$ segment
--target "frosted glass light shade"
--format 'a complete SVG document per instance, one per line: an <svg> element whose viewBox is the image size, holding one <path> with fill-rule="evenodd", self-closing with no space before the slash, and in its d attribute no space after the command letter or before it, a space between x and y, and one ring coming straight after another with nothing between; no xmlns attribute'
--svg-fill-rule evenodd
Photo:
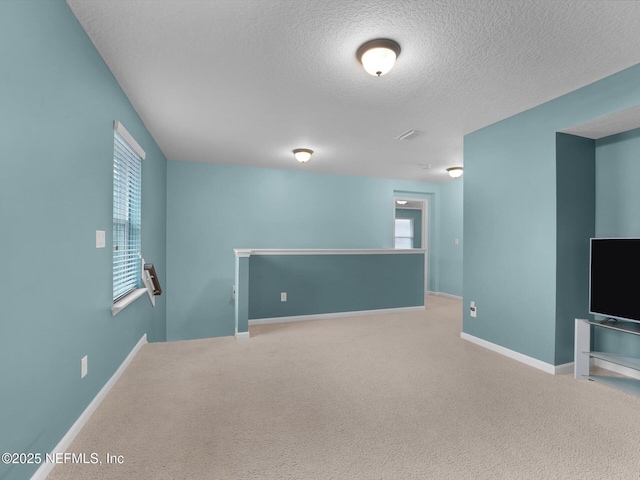
<svg viewBox="0 0 640 480"><path fill-rule="evenodd" d="M387 39L376 39L365 43L358 49L357 56L366 71L373 76L380 76L389 72L393 67L400 52L400 46L395 41Z"/></svg>
<svg viewBox="0 0 640 480"><path fill-rule="evenodd" d="M447 171L452 178L459 178L463 173L463 168L461 167L449 167L451 168L447 168Z"/></svg>
<svg viewBox="0 0 640 480"><path fill-rule="evenodd" d="M293 150L294 155L297 161L301 163L305 163L310 160L313 151L309 149L304 149L300 148L302 149L297 149Z"/></svg>
<svg viewBox="0 0 640 480"><path fill-rule="evenodd" d="M385 48L374 48L364 53L361 60L364 68L370 74L376 76L380 76L389 72L395 64L396 56L392 50Z"/></svg>

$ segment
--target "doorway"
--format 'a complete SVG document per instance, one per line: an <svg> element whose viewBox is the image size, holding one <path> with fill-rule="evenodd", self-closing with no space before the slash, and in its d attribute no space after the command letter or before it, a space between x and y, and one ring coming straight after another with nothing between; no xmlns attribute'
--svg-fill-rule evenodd
<svg viewBox="0 0 640 480"><path fill-rule="evenodd" d="M419 199L413 198L395 197L394 201L393 248L400 249L420 249L425 251L424 260L424 284L425 294L429 292L428 277L428 199Z"/></svg>

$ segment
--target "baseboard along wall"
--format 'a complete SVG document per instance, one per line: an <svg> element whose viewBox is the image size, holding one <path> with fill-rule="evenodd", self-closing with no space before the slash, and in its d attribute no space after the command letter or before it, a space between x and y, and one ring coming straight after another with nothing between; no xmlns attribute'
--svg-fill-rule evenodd
<svg viewBox="0 0 640 480"><path fill-rule="evenodd" d="M145 333L127 356L120 366L87 407L65 435L56 446L51 453L52 455L65 453L78 434L118 380L141 348L148 343L147 338L147 334ZM44 462L31 478L31 480L45 480L48 475L54 467L55 463Z"/></svg>
<svg viewBox="0 0 640 480"><path fill-rule="evenodd" d="M460 337L465 340L483 347L505 356L553 375L572 373L573 371L573 362L560 365L553 365L498 345L468 334L464 332L461 332Z"/></svg>
<svg viewBox="0 0 640 480"><path fill-rule="evenodd" d="M419 306L395 308L362 311L342 312L296 316L280 317L256 319L249 319L249 326L256 325L261 325L279 323L284 323L305 321L335 318L339 318L370 315L396 313L404 313L408 312L421 311L425 310L425 305Z"/></svg>
<svg viewBox="0 0 640 480"><path fill-rule="evenodd" d="M441 296L444 297L458 300L462 300L464 298L461 296L455 295L442 292L428 292L429 295Z"/></svg>

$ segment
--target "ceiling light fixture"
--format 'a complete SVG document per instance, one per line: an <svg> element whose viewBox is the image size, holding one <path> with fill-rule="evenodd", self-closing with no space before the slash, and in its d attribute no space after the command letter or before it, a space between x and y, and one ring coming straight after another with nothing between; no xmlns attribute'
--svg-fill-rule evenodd
<svg viewBox="0 0 640 480"><path fill-rule="evenodd" d="M463 167L451 167L446 169L449 174L452 178L459 178L463 173Z"/></svg>
<svg viewBox="0 0 640 480"><path fill-rule="evenodd" d="M409 202L405 200L397 200L396 202L397 204L403 206L401 205L405 205Z"/></svg>
<svg viewBox="0 0 640 480"><path fill-rule="evenodd" d="M396 60L400 53L400 45L395 41L388 39L374 39L363 44L357 51L357 58L362 64L365 70L370 74L378 77L387 73L393 68Z"/></svg>
<svg viewBox="0 0 640 480"><path fill-rule="evenodd" d="M313 155L313 150L303 148L293 149L293 153L297 161L301 163L305 163L310 160L312 153Z"/></svg>

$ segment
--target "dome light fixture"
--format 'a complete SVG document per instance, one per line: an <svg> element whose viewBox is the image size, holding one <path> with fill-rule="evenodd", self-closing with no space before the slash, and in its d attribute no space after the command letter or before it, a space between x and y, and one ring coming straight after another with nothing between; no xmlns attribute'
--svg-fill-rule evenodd
<svg viewBox="0 0 640 480"><path fill-rule="evenodd" d="M451 167L446 169L449 175L453 178L458 178L462 176L463 172L463 167Z"/></svg>
<svg viewBox="0 0 640 480"><path fill-rule="evenodd" d="M401 206L405 205L409 202L406 200L396 200L396 203Z"/></svg>
<svg viewBox="0 0 640 480"><path fill-rule="evenodd" d="M297 161L301 163L305 163L309 161L313 152L312 150L303 148L293 149L293 153Z"/></svg>
<svg viewBox="0 0 640 480"><path fill-rule="evenodd" d="M375 39L367 42L360 46L357 52L357 58L362 64L365 70L371 75L379 77L389 72L393 67L398 56L399 56L401 49L399 44L393 40L387 39Z"/></svg>

